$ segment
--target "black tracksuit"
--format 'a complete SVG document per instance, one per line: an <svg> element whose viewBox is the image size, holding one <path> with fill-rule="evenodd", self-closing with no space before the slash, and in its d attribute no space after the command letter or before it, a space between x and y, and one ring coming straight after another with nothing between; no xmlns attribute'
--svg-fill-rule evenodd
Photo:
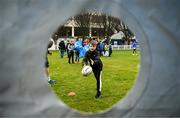
<svg viewBox="0 0 180 118"><path fill-rule="evenodd" d="M92 68L94 75L96 79L97 85L97 93L100 92L101 92L101 85L102 87L101 78L101 73L103 68L103 64L100 58L100 55L98 51L96 50L92 52L93 51L88 50L85 55L83 61L83 66L88 64L89 63ZM91 61L91 60L94 62L93 64Z"/></svg>

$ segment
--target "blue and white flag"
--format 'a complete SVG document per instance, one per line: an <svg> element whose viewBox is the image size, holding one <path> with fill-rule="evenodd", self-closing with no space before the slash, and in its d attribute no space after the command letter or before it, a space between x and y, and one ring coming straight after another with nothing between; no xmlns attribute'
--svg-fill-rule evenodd
<svg viewBox="0 0 180 118"><path fill-rule="evenodd" d="M82 45L82 41L80 40L78 41L76 41L75 44L75 49L77 52L78 50L80 54L79 55L80 58L84 57L85 53L89 50L89 44L83 47Z"/></svg>

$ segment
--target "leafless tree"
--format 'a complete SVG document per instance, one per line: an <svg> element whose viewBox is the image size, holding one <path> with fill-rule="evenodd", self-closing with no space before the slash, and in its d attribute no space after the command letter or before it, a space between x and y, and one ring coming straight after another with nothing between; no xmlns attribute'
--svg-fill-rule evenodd
<svg viewBox="0 0 180 118"><path fill-rule="evenodd" d="M93 14L89 12L85 12L85 10L81 10L83 11L78 15L74 16L73 19L75 21L75 25L79 27L83 38L88 34L89 34L89 29L91 21L91 17L92 15L90 14Z"/></svg>
<svg viewBox="0 0 180 118"><path fill-rule="evenodd" d="M124 33L125 37L123 39L126 41L130 42L131 37L134 35L128 28L119 18L113 17L109 15L101 13L95 12L86 12L85 10L81 10L83 11L79 14L75 16L70 18L69 21L74 20L75 25L80 29L79 31L81 32L82 38L83 38L88 35L89 35L89 31L90 27L97 27L102 30L97 30L98 34L101 34L108 39L110 39L110 37L115 33L119 33L117 32L122 31ZM64 30L62 29L64 28L60 27L55 34L61 33L60 32L60 30Z"/></svg>

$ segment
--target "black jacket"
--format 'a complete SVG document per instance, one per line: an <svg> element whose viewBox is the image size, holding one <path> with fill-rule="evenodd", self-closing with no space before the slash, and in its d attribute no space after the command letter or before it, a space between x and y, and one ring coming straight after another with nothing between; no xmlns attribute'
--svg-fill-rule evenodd
<svg viewBox="0 0 180 118"><path fill-rule="evenodd" d="M82 64L83 65L81 66L88 65L88 62L93 69L98 69L102 70L103 65L101 59L100 60L100 55L98 51L96 50L92 52L93 51L88 50L85 54ZM94 62L92 65L92 60Z"/></svg>
<svg viewBox="0 0 180 118"><path fill-rule="evenodd" d="M63 50L67 49L66 48L64 41L61 41L59 44L59 49Z"/></svg>

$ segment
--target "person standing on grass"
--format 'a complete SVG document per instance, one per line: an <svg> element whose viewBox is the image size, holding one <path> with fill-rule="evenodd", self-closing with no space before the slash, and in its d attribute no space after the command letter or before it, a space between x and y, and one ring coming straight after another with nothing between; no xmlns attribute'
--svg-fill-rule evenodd
<svg viewBox="0 0 180 118"><path fill-rule="evenodd" d="M75 56L76 54L75 61L77 63L79 63L80 54L80 50L76 48L75 49ZM77 42L80 40L77 38L76 41Z"/></svg>
<svg viewBox="0 0 180 118"><path fill-rule="evenodd" d="M102 83L101 78L102 73L103 65L102 61L101 61L99 52L96 50L97 46L97 44L98 42L94 40L93 40L90 42L90 46L88 51L86 52L82 62L82 66L84 66L88 65L88 62L92 68L96 81L96 88L97 92L95 96L95 98L100 98L101 94Z"/></svg>
<svg viewBox="0 0 180 118"><path fill-rule="evenodd" d="M137 56L136 50L137 46L136 41L133 41L132 45L133 51L133 55L135 55L136 54Z"/></svg>
<svg viewBox="0 0 180 118"><path fill-rule="evenodd" d="M68 56L69 54L68 58L68 62L70 65L71 62L70 61L72 58L72 62L74 65L74 51L75 45L74 47L74 42L75 41L71 40L69 45L68 46L68 51L69 49Z"/></svg>
<svg viewBox="0 0 180 118"><path fill-rule="evenodd" d="M68 47L70 44L70 40L67 40L66 48L67 54L68 59L69 57L69 52Z"/></svg>
<svg viewBox="0 0 180 118"><path fill-rule="evenodd" d="M61 58L65 57L64 56L64 53L66 49L65 42L64 44L64 39L62 39L59 43L59 48L58 46Z"/></svg>
<svg viewBox="0 0 180 118"><path fill-rule="evenodd" d="M80 60L79 54L80 56L80 52L77 48L75 51L76 58L75 59L76 64L77 63L79 63L79 58Z"/></svg>
<svg viewBox="0 0 180 118"><path fill-rule="evenodd" d="M55 84L56 82L57 81L53 80L50 78L49 67L48 54L52 55L52 54L48 49L49 48L52 46L53 42L50 40L48 44L47 51L46 53L45 64L45 72L48 79L48 83L51 84Z"/></svg>
<svg viewBox="0 0 180 118"><path fill-rule="evenodd" d="M109 44L109 58L111 56L112 52L112 46L110 42Z"/></svg>

